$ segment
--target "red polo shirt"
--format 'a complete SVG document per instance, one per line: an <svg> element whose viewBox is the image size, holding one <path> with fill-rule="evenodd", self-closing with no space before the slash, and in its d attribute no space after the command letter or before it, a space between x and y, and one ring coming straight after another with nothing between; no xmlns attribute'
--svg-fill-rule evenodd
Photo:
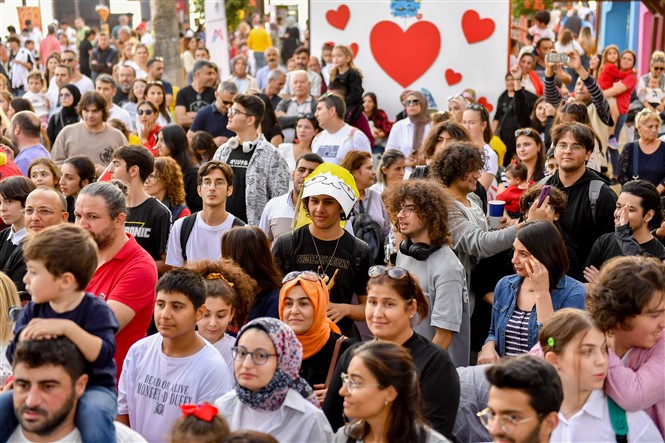
<svg viewBox="0 0 665 443"><path fill-rule="evenodd" d="M125 357L132 344L145 337L153 314L156 295L155 289L158 276L157 269L154 261L148 253L138 245L134 237L130 234L126 234L129 240L115 256L97 269L86 290L100 297L106 301L114 300L127 306L135 312L135 316L121 331L116 334L116 352L117 378L119 379Z"/></svg>

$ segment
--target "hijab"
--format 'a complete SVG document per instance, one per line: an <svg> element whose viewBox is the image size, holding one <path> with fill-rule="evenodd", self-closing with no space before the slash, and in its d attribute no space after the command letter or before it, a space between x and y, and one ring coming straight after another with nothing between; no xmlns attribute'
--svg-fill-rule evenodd
<svg viewBox="0 0 665 443"><path fill-rule="evenodd" d="M79 116L77 111L77 107L81 98L81 94L77 86L71 83L65 85L61 88L60 88L59 92L63 89L67 89L71 93L73 97L73 104L68 107L62 107L61 112L62 118L65 126L69 124L74 123L79 121Z"/></svg>
<svg viewBox="0 0 665 443"><path fill-rule="evenodd" d="M284 284L280 290L279 303L279 311L280 319L284 320L282 315L287 294L295 285L300 285L312 304L314 317L312 325L306 333L297 336L303 348L303 360L308 358L317 353L324 347L330 337L331 331L341 335L339 327L331 320L326 316L327 305L329 301L329 295L328 290L321 280L316 282L304 279L300 275L298 277Z"/></svg>
<svg viewBox="0 0 665 443"><path fill-rule="evenodd" d="M254 328L261 330L267 334L274 345L278 361L277 368L270 382L257 392L241 387L236 380L236 393L239 400L244 404L255 409L270 411L275 411L281 407L285 399L289 389L293 389L313 404L318 406L313 390L307 382L299 374L302 358L302 346L292 329L277 319L266 317L260 317L249 322L240 330L236 343L236 347L241 336L248 330Z"/></svg>
<svg viewBox="0 0 665 443"><path fill-rule="evenodd" d="M421 112L415 116L408 116L411 123L415 126L414 131L412 145L412 149L414 153L418 152L423 140L425 133L425 127L430 123L430 119L428 115L428 100L420 91L412 91L406 96L415 96L418 100L421 107Z"/></svg>

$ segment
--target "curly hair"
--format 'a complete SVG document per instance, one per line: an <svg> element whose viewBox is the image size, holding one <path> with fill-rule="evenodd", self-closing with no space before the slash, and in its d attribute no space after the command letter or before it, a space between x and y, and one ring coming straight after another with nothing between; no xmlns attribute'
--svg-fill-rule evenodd
<svg viewBox="0 0 665 443"><path fill-rule="evenodd" d="M470 137L467 130L461 125L457 123L454 120L450 119L439 123L432 127L421 147L421 154L424 154L425 158L432 158L436 152L436 147L439 141L439 137L443 132L447 132L451 138L457 141L470 141Z"/></svg>
<svg viewBox="0 0 665 443"><path fill-rule="evenodd" d="M154 163L154 171L158 173L158 176L162 181L166 190L166 195L171 205L176 206L182 203L185 203L184 180L181 168L172 157L156 157Z"/></svg>
<svg viewBox="0 0 665 443"><path fill-rule="evenodd" d="M430 174L445 186L450 186L455 180L464 179L469 173L483 169L485 162L484 154L474 145L469 142L456 142L435 156L430 166Z"/></svg>
<svg viewBox="0 0 665 443"><path fill-rule="evenodd" d="M397 216L406 200L410 200L415 207L415 212L423 224L429 229L430 246L438 246L450 244L451 236L448 227L448 209L451 204L451 199L441 185L433 181L421 179L414 179L405 181L384 191L383 199L391 221L397 225Z"/></svg>
<svg viewBox="0 0 665 443"><path fill-rule="evenodd" d="M654 257L638 256L624 256L613 258L603 264L596 283L591 288L587 294L587 309L594 318L603 332L610 332L620 327L628 331L631 326L628 321L644 312L655 297L662 297L665 292L665 266L663 262Z"/></svg>
<svg viewBox="0 0 665 443"><path fill-rule="evenodd" d="M206 291L206 297L219 297L232 307L234 313L231 325L239 328L246 322L258 288L257 282L251 277L234 261L228 258L221 258L215 261L211 260L203 260L186 263L186 267L200 275L205 279Z"/></svg>

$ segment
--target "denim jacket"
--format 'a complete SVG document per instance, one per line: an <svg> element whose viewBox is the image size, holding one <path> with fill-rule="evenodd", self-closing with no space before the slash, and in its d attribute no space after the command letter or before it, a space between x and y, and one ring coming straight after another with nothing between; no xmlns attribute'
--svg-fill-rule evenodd
<svg viewBox="0 0 665 443"><path fill-rule="evenodd" d="M505 334L507 325L515 309L517 297L523 278L515 274L502 278L497 284L494 295L491 323L488 336L485 342L494 341L496 351L500 357L505 357ZM558 281L556 287L550 292L554 311L568 307L585 309L585 288L583 284L572 278L565 275ZM532 348L537 342L542 323L538 323L535 304L532 309L528 327L528 347Z"/></svg>

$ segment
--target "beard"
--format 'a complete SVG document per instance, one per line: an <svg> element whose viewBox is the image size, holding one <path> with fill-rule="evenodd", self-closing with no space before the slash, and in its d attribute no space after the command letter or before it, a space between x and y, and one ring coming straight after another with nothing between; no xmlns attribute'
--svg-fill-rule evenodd
<svg viewBox="0 0 665 443"><path fill-rule="evenodd" d="M97 244L99 250L107 249L111 244L115 241L116 237L113 225L111 225L98 233L90 232L94 240Z"/></svg>
<svg viewBox="0 0 665 443"><path fill-rule="evenodd" d="M71 396L66 401L61 408L55 411L50 414L45 410L41 408L30 408L24 405L17 409L15 409L15 413L23 430L43 437L47 437L57 430L72 412L75 408L75 401L76 397L75 392L72 388ZM21 414L25 411L29 411L42 415L45 419L37 422L26 421Z"/></svg>
<svg viewBox="0 0 665 443"><path fill-rule="evenodd" d="M537 427L528 435L523 439L518 442L513 438L509 435L507 435L502 432L496 435L492 435L492 439L501 438L502 440L514 443L540 443L540 436L541 424L539 423Z"/></svg>

